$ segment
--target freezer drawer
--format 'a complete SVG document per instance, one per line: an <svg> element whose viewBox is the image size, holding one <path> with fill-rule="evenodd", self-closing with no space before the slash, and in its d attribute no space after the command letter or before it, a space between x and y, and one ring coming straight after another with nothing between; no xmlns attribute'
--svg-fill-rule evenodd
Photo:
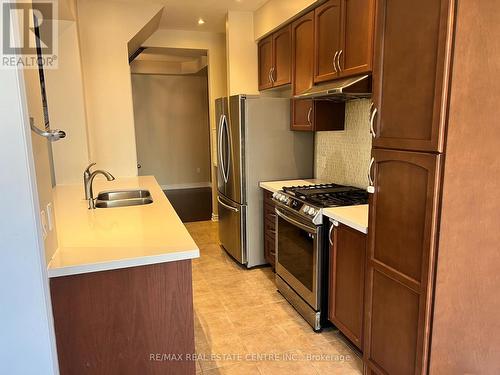
<svg viewBox="0 0 500 375"><path fill-rule="evenodd" d="M235 259L240 263L244 265L247 261L246 250L246 215L247 207L244 205L239 205L229 200L222 195L218 195L219 222L219 240L222 247Z"/></svg>

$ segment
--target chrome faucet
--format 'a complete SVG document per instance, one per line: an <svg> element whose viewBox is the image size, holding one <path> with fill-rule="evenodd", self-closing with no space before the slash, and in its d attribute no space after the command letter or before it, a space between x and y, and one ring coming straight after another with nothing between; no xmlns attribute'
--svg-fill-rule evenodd
<svg viewBox="0 0 500 375"><path fill-rule="evenodd" d="M91 173L91 167L95 166L96 164L95 162L91 162L85 170L83 175L84 181L85 200L88 200L89 198L87 187L88 183L90 179Z"/></svg>
<svg viewBox="0 0 500 375"><path fill-rule="evenodd" d="M95 200L93 196L93 182L95 177L99 174L101 174L105 176L108 181L111 181L115 179L113 175L112 176L109 172L102 170L97 170L90 173L89 171L89 176L86 180L85 187L85 192L88 202L89 206L87 207L90 209L95 209ZM85 173L84 176L85 178Z"/></svg>

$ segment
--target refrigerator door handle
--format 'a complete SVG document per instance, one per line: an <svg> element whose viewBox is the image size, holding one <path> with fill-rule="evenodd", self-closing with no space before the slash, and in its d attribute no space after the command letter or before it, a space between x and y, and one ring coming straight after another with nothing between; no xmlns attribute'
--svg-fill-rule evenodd
<svg viewBox="0 0 500 375"><path fill-rule="evenodd" d="M225 133L228 147L227 158L227 166L225 166L226 170L225 175L225 180L227 184L228 182L230 173L231 157L231 147L229 129L227 120L225 115L224 114L225 119L224 124ZM224 165L226 164L225 162Z"/></svg>
<svg viewBox="0 0 500 375"><path fill-rule="evenodd" d="M219 196L218 195L217 199L220 204L224 207L235 212L239 212L240 211L236 208L230 206L226 204L221 200Z"/></svg>
<svg viewBox="0 0 500 375"><path fill-rule="evenodd" d="M223 145L222 139L222 135L224 123L224 119L225 115L223 113L220 117L219 123L218 144L219 158L220 164L219 169L224 180L226 184L228 179L226 176L222 150L222 143Z"/></svg>

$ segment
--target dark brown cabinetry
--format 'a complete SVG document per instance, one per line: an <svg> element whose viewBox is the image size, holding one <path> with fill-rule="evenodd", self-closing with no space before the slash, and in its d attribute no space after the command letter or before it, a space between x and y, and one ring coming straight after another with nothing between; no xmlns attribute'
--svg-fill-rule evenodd
<svg viewBox="0 0 500 375"><path fill-rule="evenodd" d="M186 357L195 351L191 260L173 262L52 278L50 278L50 287L60 375L96 374L138 374L142 373L172 375L195 373L195 362ZM156 353L170 353L180 359L172 361L152 361L150 355Z"/></svg>
<svg viewBox="0 0 500 375"><path fill-rule="evenodd" d="M338 103L326 100L299 99L291 101L291 130L302 131L316 131L339 130L344 130L345 114L345 103Z"/></svg>
<svg viewBox="0 0 500 375"><path fill-rule="evenodd" d="M273 34L260 41L258 46L259 66L259 90L282 86L291 83L291 25L287 25Z"/></svg>
<svg viewBox="0 0 500 375"><path fill-rule="evenodd" d="M303 93L311 88L313 84L358 74L370 73L372 69L373 53L373 42L375 10L375 0L329 0L271 35L261 40L258 46L259 62L259 89L263 90L292 83L292 96Z"/></svg>
<svg viewBox="0 0 500 375"><path fill-rule="evenodd" d="M258 81L259 90L263 90L265 89L272 88L273 84L271 77L271 72L273 64L273 50L272 35L260 41L258 45L258 69L259 83Z"/></svg>
<svg viewBox="0 0 500 375"><path fill-rule="evenodd" d="M423 374L427 356L432 296L437 212L441 155L389 150L375 149L373 153L374 162L372 172L376 192L370 198L366 317L365 362L374 373L403 374Z"/></svg>
<svg viewBox="0 0 500 375"><path fill-rule="evenodd" d="M453 0L379 0L378 4L374 75L374 141L369 223L365 305L364 361L366 374L375 375L412 374L498 373L500 369L496 352L500 351L500 338L491 332L498 324L499 299L494 297L500 288L498 246L498 215L500 200L490 190L500 167L497 155L500 129L497 125L500 110L494 95L477 96L486 87L489 93L498 93L498 81L493 79L500 71L496 34L499 30L500 2L461 2Z"/></svg>
<svg viewBox="0 0 500 375"><path fill-rule="evenodd" d="M276 246L275 241L276 241L275 228L276 223L275 208L274 204L272 200L272 193L264 189L264 253L266 261L274 268L275 266L275 257L276 255L275 250Z"/></svg>
<svg viewBox="0 0 500 375"><path fill-rule="evenodd" d="M375 52L375 61L373 74L374 96L374 107L377 111L374 117L375 138L373 143L374 147L410 150L431 152L435 151L442 152L443 148L448 87L449 63L452 39L453 0L425 0L421 1L401 0L378 0ZM408 30L419 30L412 33Z"/></svg>
<svg viewBox="0 0 500 375"><path fill-rule="evenodd" d="M315 9L314 13L315 25L315 35L314 40L315 52L314 75L314 82L321 82L331 80L339 77L338 56L341 49L342 25L342 8L341 6L342 0L331 0Z"/></svg>
<svg viewBox="0 0 500 375"><path fill-rule="evenodd" d="M372 71L373 61L373 45L375 18L375 0L344 0L342 13L343 17L343 27L342 32L340 56L338 56L340 72L340 77L346 77L351 75L368 73Z"/></svg>
<svg viewBox="0 0 500 375"><path fill-rule="evenodd" d="M331 225L330 239L329 284L329 320L333 323L361 350L363 349L363 329L365 277L366 246L367 240L365 234L333 221Z"/></svg>
<svg viewBox="0 0 500 375"><path fill-rule="evenodd" d="M295 21L291 24L292 44L292 95L296 95L304 92L313 86L313 74L314 52L314 11L311 11Z"/></svg>
<svg viewBox="0 0 500 375"><path fill-rule="evenodd" d="M375 0L330 0L315 9L314 19L315 27L315 35L314 39L315 47L314 82L318 83L356 74L368 73L372 71L373 45L373 35L375 8Z"/></svg>

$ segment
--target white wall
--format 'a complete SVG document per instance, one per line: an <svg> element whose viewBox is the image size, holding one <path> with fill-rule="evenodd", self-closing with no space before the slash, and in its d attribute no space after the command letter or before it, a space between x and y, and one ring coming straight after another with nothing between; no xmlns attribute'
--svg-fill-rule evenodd
<svg viewBox="0 0 500 375"><path fill-rule="evenodd" d="M74 21L59 21L59 38L58 69L46 70L45 76L51 128L64 130L68 136L62 141L53 143L53 152L56 184L75 184L82 181L82 174L89 161L88 139L80 52L77 25Z"/></svg>
<svg viewBox="0 0 500 375"><path fill-rule="evenodd" d="M2 214L0 218L0 261L2 268L0 275L0 373L12 375L49 375L58 373L48 282L39 222L38 217L39 207L30 132L28 122L28 112L24 95L24 84L21 80L23 75L14 70L0 69L0 112L2 137L0 137L0 168L3 172L0 185L0 194L2 198Z"/></svg>
<svg viewBox="0 0 500 375"><path fill-rule="evenodd" d="M315 3L319 1L316 0L270 0L254 12L254 38L257 40L285 23L303 10Z"/></svg>
<svg viewBox="0 0 500 375"><path fill-rule="evenodd" d="M228 95L247 94L259 94L258 87L258 62L257 45L254 39L253 24L253 12L228 11L226 22L226 43L227 63Z"/></svg>
<svg viewBox="0 0 500 375"><path fill-rule="evenodd" d="M315 132L315 177L336 183L354 186L361 188L366 188L368 184L367 178L368 168L371 156L372 137L370 133L369 113L370 109L370 100L357 100L346 103L345 131L337 131Z"/></svg>
<svg viewBox="0 0 500 375"><path fill-rule="evenodd" d="M113 1L81 0L77 2L83 72L91 157L100 167L108 170L116 176L137 176L136 152L130 70L128 60L128 42L162 9L161 5L149 3L134 3Z"/></svg>
<svg viewBox="0 0 500 375"><path fill-rule="evenodd" d="M206 186L210 186L210 155L208 97L207 75L154 75L132 74L132 81L135 123L138 160L142 167L139 171L140 175L154 175L159 183L164 189Z"/></svg>

